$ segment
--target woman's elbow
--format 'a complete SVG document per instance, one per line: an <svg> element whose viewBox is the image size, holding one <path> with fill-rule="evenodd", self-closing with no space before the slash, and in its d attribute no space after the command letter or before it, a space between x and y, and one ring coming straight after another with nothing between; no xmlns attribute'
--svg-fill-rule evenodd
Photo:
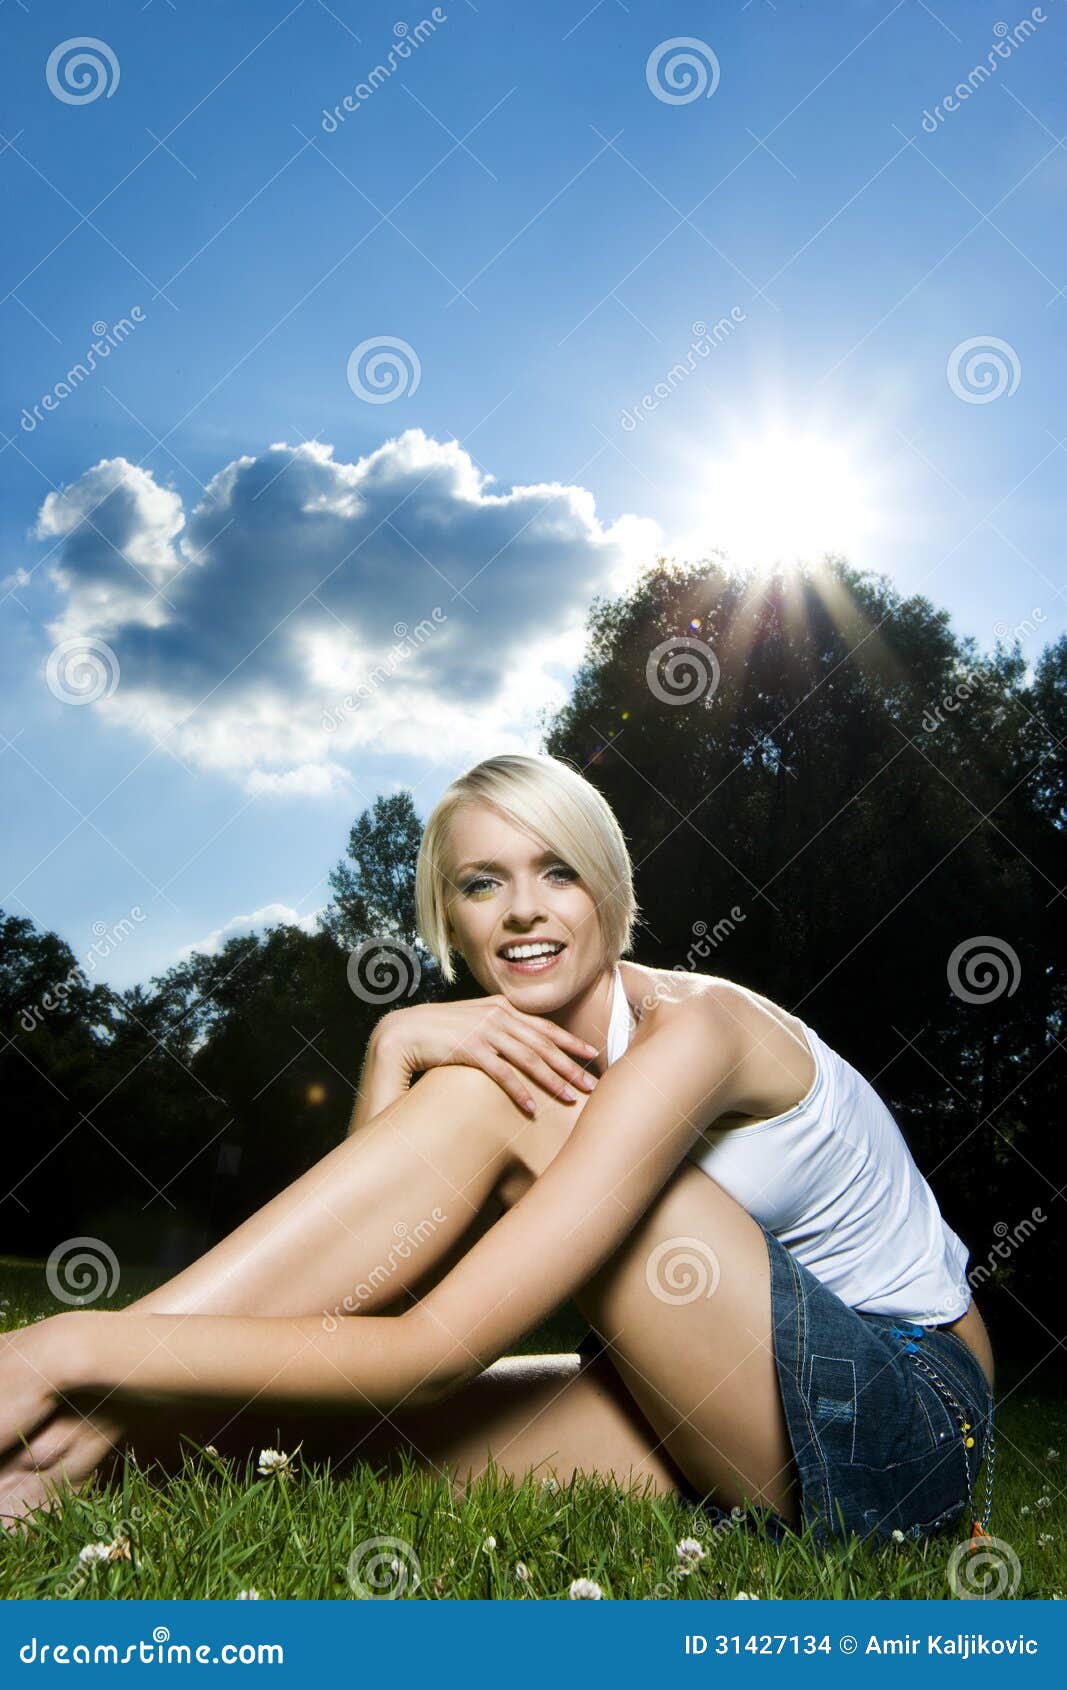
<svg viewBox="0 0 1067 1690"><path fill-rule="evenodd" d="M420 1408L438 1404L461 1389L483 1370L483 1364L463 1343L452 1336L442 1323L427 1315L421 1304L417 1303L397 1319L405 1334L405 1383L407 1387L401 1407Z"/></svg>

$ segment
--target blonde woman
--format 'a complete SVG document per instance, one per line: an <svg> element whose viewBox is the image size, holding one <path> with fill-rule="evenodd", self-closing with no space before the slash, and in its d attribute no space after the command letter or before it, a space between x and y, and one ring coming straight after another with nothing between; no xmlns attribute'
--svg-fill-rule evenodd
<svg viewBox="0 0 1067 1690"><path fill-rule="evenodd" d="M974 1485L992 1423L993 1356L965 1274L967 1255L874 1090L802 1020L753 991L716 976L649 969L625 960L637 911L625 841L608 804L582 775L551 757L502 755L479 764L449 786L424 829L415 884L420 935L451 982L458 952L485 995L386 1013L371 1039L347 1140L195 1264L125 1312L72 1311L7 1336L0 1351L0 1511L11 1521L45 1501L63 1474L76 1483L123 1442L140 1450L188 1436L246 1453L267 1424L284 1444L387 1463L405 1452L461 1485L493 1463L516 1478L605 1474L620 1486L763 1510L776 1532L808 1522L818 1533L921 1536L971 1519ZM567 1299L574 1299L598 1337L592 1353L509 1358L506 1353Z"/></svg>

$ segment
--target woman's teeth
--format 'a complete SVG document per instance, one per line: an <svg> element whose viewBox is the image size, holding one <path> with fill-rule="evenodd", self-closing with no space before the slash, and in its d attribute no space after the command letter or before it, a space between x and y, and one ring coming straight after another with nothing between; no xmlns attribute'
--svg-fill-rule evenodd
<svg viewBox="0 0 1067 1690"><path fill-rule="evenodd" d="M565 948L562 943L552 942L532 942L506 946L501 949L500 955L510 966L523 972L537 972L544 971L552 967Z"/></svg>

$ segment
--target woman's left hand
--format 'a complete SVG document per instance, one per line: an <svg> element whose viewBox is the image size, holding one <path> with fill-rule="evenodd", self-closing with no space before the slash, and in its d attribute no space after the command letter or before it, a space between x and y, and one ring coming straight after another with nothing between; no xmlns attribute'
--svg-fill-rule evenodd
<svg viewBox="0 0 1067 1690"><path fill-rule="evenodd" d="M0 1335L0 1527L8 1528L32 1509L46 1504L54 1487L83 1480L113 1448L116 1429L70 1408L65 1398L77 1387L76 1362L82 1331L78 1314L71 1312Z"/></svg>
<svg viewBox="0 0 1067 1690"><path fill-rule="evenodd" d="M71 1316L64 1314L0 1335L0 1463L6 1464L14 1451L19 1451L54 1413L71 1381L67 1376L68 1342Z"/></svg>
<svg viewBox="0 0 1067 1690"><path fill-rule="evenodd" d="M86 1416L64 1409L51 1418L27 1445L10 1454L0 1467L0 1529L12 1530L37 1508L49 1508L61 1491L77 1488L115 1452L124 1431L118 1422L99 1415Z"/></svg>

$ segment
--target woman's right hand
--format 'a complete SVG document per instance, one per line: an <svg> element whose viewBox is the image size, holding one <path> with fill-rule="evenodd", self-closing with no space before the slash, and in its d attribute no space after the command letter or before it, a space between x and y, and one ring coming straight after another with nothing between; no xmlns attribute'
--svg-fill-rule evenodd
<svg viewBox="0 0 1067 1690"><path fill-rule="evenodd" d="M536 1103L523 1076L533 1079L554 1096L569 1102L576 1101L575 1086L588 1093L595 1089L596 1077L581 1067L578 1059L594 1057L597 1049L547 1018L519 1011L501 993L480 998L399 1008L386 1015L375 1030L375 1040L403 1064L409 1075L442 1065L457 1064L482 1068L523 1110L536 1115Z"/></svg>

